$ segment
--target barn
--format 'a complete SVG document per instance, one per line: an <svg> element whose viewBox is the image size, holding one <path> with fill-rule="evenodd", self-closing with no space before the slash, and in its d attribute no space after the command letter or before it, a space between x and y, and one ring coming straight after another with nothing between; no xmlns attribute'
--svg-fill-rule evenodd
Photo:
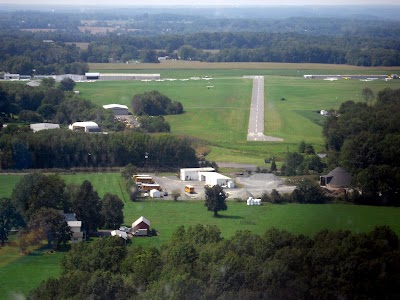
<svg viewBox="0 0 400 300"><path fill-rule="evenodd" d="M320 184L321 186L325 186L329 188L346 188L351 186L352 178L351 174L346 171L342 168L341 167L337 167L326 175L322 176L320 176Z"/></svg>
<svg viewBox="0 0 400 300"><path fill-rule="evenodd" d="M150 221L143 216L142 216L136 220L136 221L132 223L132 227L131 232L135 233L136 231L141 230L147 230L147 233L150 229Z"/></svg>
<svg viewBox="0 0 400 300"><path fill-rule="evenodd" d="M186 168L180 169L180 179L184 181L188 181L195 180L201 181L201 179L199 173L202 172L215 172L215 169L211 167L206 167L202 168Z"/></svg>
<svg viewBox="0 0 400 300"><path fill-rule="evenodd" d="M116 104L106 104L108 105L103 105L103 108L109 110L111 110L116 116L119 115L129 115L129 110L128 106L124 105Z"/></svg>

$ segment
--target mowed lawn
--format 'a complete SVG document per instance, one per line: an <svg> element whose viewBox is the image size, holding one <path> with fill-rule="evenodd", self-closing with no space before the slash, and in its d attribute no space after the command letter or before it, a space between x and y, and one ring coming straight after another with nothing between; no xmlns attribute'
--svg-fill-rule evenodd
<svg viewBox="0 0 400 300"><path fill-rule="evenodd" d="M318 79L304 79L301 75L291 76L267 75L272 70L261 70L233 69L230 74L221 69L199 70L147 70L152 72L160 71L162 79L171 75L175 78L198 76L210 76L211 80L165 81L160 82L120 81L78 83L76 89L80 91L82 96L100 105L115 103L129 105L134 95L148 91L157 90L174 100L182 102L185 110L185 114L165 117L171 125L172 133L191 136L207 141L211 146L212 152L206 157L210 160L217 161L251 163L262 166L265 157L274 156L281 160L288 150L294 151L301 140L314 144L316 151L324 151L324 142L322 134L322 125L325 119L317 113L322 109L326 110L339 108L340 104L348 100L363 101L361 94L362 88L369 87L376 92L388 87L393 89L400 88L400 80L386 81L381 80L366 82L351 80L326 81ZM284 142L273 143L257 142L247 142L247 136L252 80L240 78L244 73L266 75L265 82L265 134L283 138ZM353 70L341 70L345 74L351 72L360 73L364 72L379 73L384 71L371 68L362 68ZM321 70L304 70L301 72L325 73ZM297 73L292 69L283 69L288 72ZM338 72L339 70L323 70L327 72Z"/></svg>

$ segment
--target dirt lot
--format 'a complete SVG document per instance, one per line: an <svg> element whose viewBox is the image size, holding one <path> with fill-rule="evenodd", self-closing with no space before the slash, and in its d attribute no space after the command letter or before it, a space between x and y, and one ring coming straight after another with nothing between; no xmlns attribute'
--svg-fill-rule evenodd
<svg viewBox="0 0 400 300"><path fill-rule="evenodd" d="M228 194L228 199L240 198L246 200L249 196L260 197L263 192L271 192L273 188L282 193L289 193L293 191L295 187L285 185L283 181L278 177L272 174L256 174L248 176L240 176L232 178L236 183L238 187L234 188L223 188ZM167 191L169 195L163 198L166 199L172 199L170 194L173 190L177 190L181 192L180 200L205 200L204 191L204 182L198 181L182 181L177 177L172 175L168 176L164 176L161 174L157 176L153 174L154 180L162 187L163 191ZM185 185L189 184L195 187L195 194L189 194L184 192Z"/></svg>

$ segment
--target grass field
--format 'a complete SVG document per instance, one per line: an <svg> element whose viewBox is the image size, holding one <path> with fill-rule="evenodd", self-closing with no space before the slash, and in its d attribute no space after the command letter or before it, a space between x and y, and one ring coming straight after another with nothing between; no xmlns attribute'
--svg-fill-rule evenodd
<svg viewBox="0 0 400 300"><path fill-rule="evenodd" d="M348 100L362 101L361 90L365 87L370 87L376 92L387 87L400 88L400 80L364 82L356 80L341 80L333 82L315 79L306 81L302 75L307 74L389 74L398 72L397 68L371 68L342 65L251 63L212 63L168 61L158 64L91 64L91 71L107 72L160 73L162 78L184 78L208 76L214 78L208 82L203 80L193 81L136 82L132 81L79 83L76 88L81 91L82 96L87 98L98 104L117 103L130 106L131 99L135 94L156 89L173 99L182 102L185 110L183 115L165 117L171 125L172 133L192 136L209 142L212 150L206 159L215 161L238 162L262 165L265 157L275 156L279 160L288 150L296 150L299 142L303 140L313 144L316 151L324 151L324 144L321 125L325 121L317 112L322 109L338 108L341 103ZM265 134L284 138L284 142L275 143L255 142L246 142L252 82L250 79L242 79L242 75L265 75ZM214 88L207 89L207 85L213 85ZM280 101L283 96L286 100Z"/></svg>
<svg viewBox="0 0 400 300"><path fill-rule="evenodd" d="M133 243L137 244L159 246L168 241L174 231L181 225L189 226L199 224L208 224L217 225L226 239L233 236L237 230L248 230L262 235L266 229L273 227L311 236L321 229L347 229L357 232L365 232L371 230L377 225L389 225L396 233L400 235L400 208L345 205L334 204L324 205L302 205L298 204L250 206L246 206L245 202L228 202L228 210L221 213L221 218L214 218L212 212L208 212L204 206L203 201L180 201L176 202L164 200L155 201L145 200L141 202L130 202L123 187L123 180L119 173L79 173L75 174L61 175L67 183L81 184L85 179L90 180L101 197L108 192L118 195L125 202L124 213L124 223L129 226L135 220L142 215L151 220L151 227L159 231L159 237L133 239ZM49 254L42 251L37 251L28 256L21 256L14 247L1 247L0 252L0 299L8 299L10 291L26 294L30 289L35 287L44 279L58 275L60 271L59 262L64 253ZM0 188L1 196L10 196L14 186L22 175L0 175Z"/></svg>

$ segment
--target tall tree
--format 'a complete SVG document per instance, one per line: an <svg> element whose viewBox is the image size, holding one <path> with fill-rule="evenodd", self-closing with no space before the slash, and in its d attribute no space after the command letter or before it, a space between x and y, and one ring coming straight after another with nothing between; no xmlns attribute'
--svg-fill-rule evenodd
<svg viewBox="0 0 400 300"><path fill-rule="evenodd" d="M227 197L221 186L217 185L213 186L214 187L205 186L205 206L207 207L208 211L213 211L214 213L214 217L218 217L218 211L228 210L227 209L226 199Z"/></svg>
<svg viewBox="0 0 400 300"><path fill-rule="evenodd" d="M17 211L10 198L1 198L0 201L0 237L1 245L4 245L5 241L9 240L8 239L8 234L12 227L16 227L20 226L24 224L22 217Z"/></svg>
<svg viewBox="0 0 400 300"><path fill-rule="evenodd" d="M72 91L74 88L76 84L74 80L70 78L64 78L60 83L60 89L64 91Z"/></svg>
<svg viewBox="0 0 400 300"><path fill-rule="evenodd" d="M66 245L71 239L71 231L63 215L58 211L52 208L42 208L35 212L32 216L28 224L28 228L30 231L43 232L43 238L47 238L48 244L51 247L57 249L61 247Z"/></svg>
<svg viewBox="0 0 400 300"><path fill-rule="evenodd" d="M101 202L101 211L102 223L105 228L110 228L115 229L119 227L123 222L124 218L123 217L123 212L124 204L118 196L108 193L106 193L103 198Z"/></svg>
<svg viewBox="0 0 400 300"><path fill-rule="evenodd" d="M97 193L93 188L92 184L87 180L85 180L80 187L78 192L74 196L71 202L72 206L72 210L76 215L77 219L82 221L82 227L88 237L90 231L96 231L101 223L101 207L100 198Z"/></svg>
<svg viewBox="0 0 400 300"><path fill-rule="evenodd" d="M375 96L375 95L372 89L368 87L366 87L362 89L361 93L364 100L367 104L376 97Z"/></svg>
<svg viewBox="0 0 400 300"><path fill-rule="evenodd" d="M41 208L52 208L60 210L63 210L65 205L65 199L64 195L65 183L58 175L46 175L39 173L34 173L23 176L21 179L16 185L12 194L12 198L15 206L24 218L27 223L30 218L35 212Z"/></svg>

